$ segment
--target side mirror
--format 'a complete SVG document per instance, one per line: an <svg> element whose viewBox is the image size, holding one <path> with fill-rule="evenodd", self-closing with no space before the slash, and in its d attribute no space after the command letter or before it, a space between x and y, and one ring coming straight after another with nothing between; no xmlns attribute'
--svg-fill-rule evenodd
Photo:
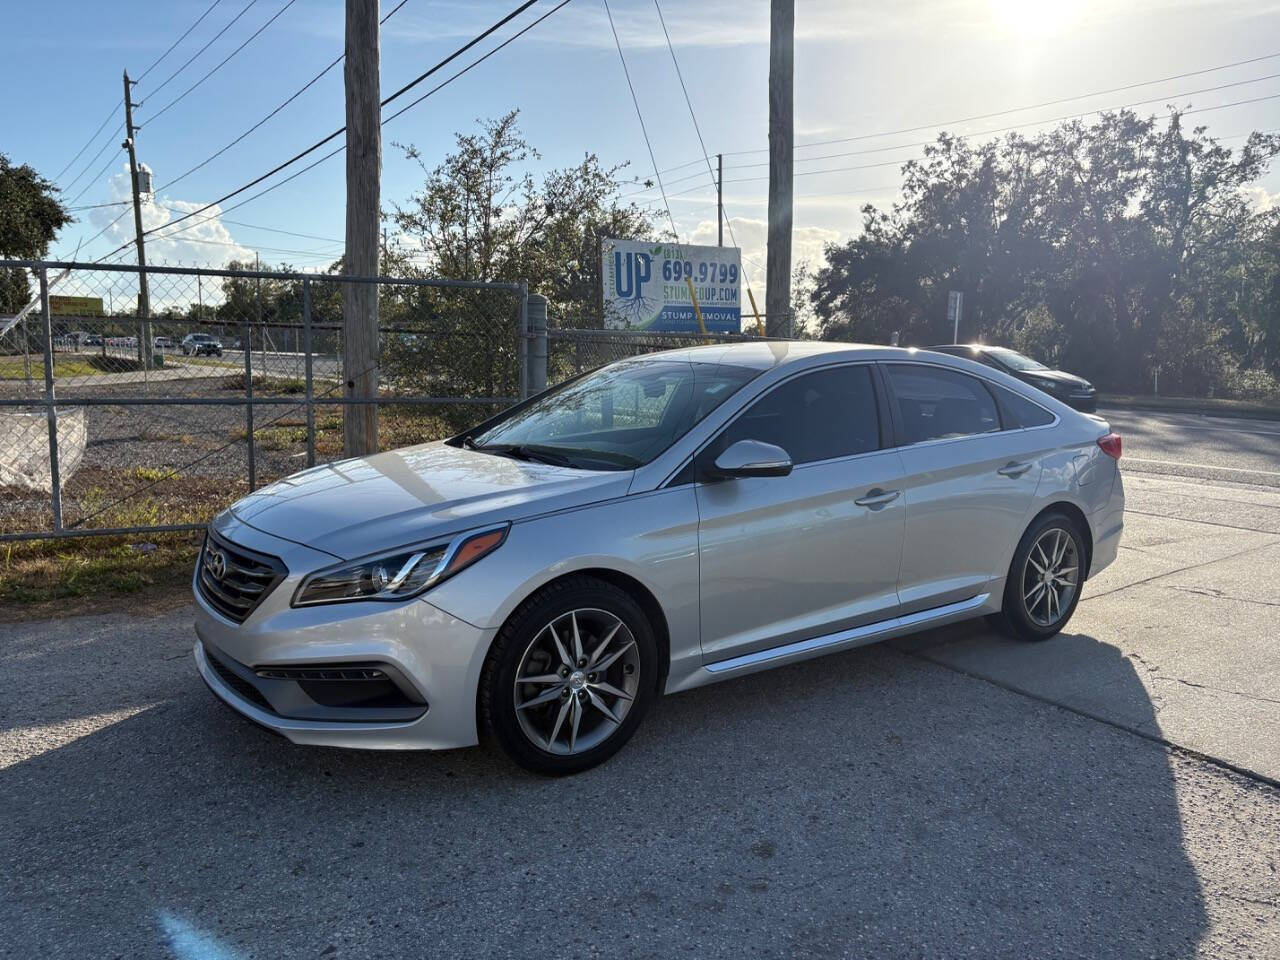
<svg viewBox="0 0 1280 960"><path fill-rule="evenodd" d="M713 479L725 479L755 477L778 477L788 475L792 470L793 465L788 453L776 445L744 438L732 444L715 459L711 473Z"/></svg>

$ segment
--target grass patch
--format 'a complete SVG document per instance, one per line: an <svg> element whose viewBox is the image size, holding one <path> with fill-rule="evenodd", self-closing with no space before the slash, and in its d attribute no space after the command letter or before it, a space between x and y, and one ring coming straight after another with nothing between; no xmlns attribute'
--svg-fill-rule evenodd
<svg viewBox="0 0 1280 960"><path fill-rule="evenodd" d="M104 373L116 373L139 372L145 369L143 361L135 357L129 357L110 354L105 355L95 354L83 359L93 370ZM162 354L154 354L152 358L154 368L164 367L164 358ZM55 369L59 376L67 375L60 368L55 359Z"/></svg>
<svg viewBox="0 0 1280 960"><path fill-rule="evenodd" d="M255 393L263 395L300 395L305 393L305 380L294 377L255 374L251 380ZM242 373L224 378L221 382L221 389L245 392L246 379Z"/></svg>
<svg viewBox="0 0 1280 960"><path fill-rule="evenodd" d="M151 600L169 602L179 598L189 581L203 534L191 533L139 535L129 538L87 538L83 540L50 540L0 544L0 619L15 619L45 612L38 607L58 600L57 608L47 612L60 616L113 606L112 601L146 591ZM68 606L67 600L85 601Z"/></svg>
<svg viewBox="0 0 1280 960"><path fill-rule="evenodd" d="M177 480L179 475L176 470L169 468L138 467L132 472L136 478L145 482L159 482L167 480Z"/></svg>

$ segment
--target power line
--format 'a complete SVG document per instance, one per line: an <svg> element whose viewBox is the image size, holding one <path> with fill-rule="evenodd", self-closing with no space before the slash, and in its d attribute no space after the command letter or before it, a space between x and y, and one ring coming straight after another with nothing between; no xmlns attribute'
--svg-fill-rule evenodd
<svg viewBox="0 0 1280 960"><path fill-rule="evenodd" d="M221 0L214 0L211 4L191 26L171 44L168 49L151 63L136 79L138 83L175 49L221 2Z"/></svg>
<svg viewBox="0 0 1280 960"><path fill-rule="evenodd" d="M71 203L74 204L86 193L93 187L99 184L102 178L115 163L116 159L114 153L108 160L106 164L96 173L91 178L79 192L72 198Z"/></svg>
<svg viewBox="0 0 1280 960"><path fill-rule="evenodd" d="M1263 56L1147 81L1138 82L1089 93L1055 99L1025 106L990 112L939 123L934 123L882 132L811 142L797 146L800 148L829 145L934 129L1036 109L1082 99L1090 98L1204 74L1280 57L1280 52ZM1190 93L1208 92L1270 78L1265 77L1194 91ZM726 155L741 155L767 152L767 148L726 153ZM1157 97L1137 104L1156 102L1165 98ZM1185 96L1191 94L1177 94L1176 96ZM1094 113L1103 111L1089 111Z"/></svg>
<svg viewBox="0 0 1280 960"><path fill-rule="evenodd" d="M1067 115L982 131L969 135L965 137L978 137L1024 129L1030 127L1078 119L1098 114L1118 111L1161 101L1167 98L1160 97L1149 100L1091 111L1080 114ZM1260 97L1189 109L1181 111L1181 115L1191 115L1272 100L1280 98L1280 93ZM899 165L915 158L908 157L881 163L796 172L795 177ZM931 145L934 140L883 148L884 150L903 149ZM752 177L728 180L724 183L740 183L764 180L768 177ZM623 199L642 195L651 192L651 187L623 195ZM701 188L696 186L690 189L670 194L668 196L680 196ZM1224 86L1232 86L1273 78L1265 77ZM1174 95L1174 98L1192 95L1207 90ZM764 164L754 164L737 166L736 169L743 169L748 166L760 166ZM1170 117L1174 113L1160 114L1161 120ZM828 158L850 155L852 154L831 154ZM855 153L873 152L875 151L859 151ZM679 180L691 179L689 176ZM806 158L812 160L822 158Z"/></svg>
<svg viewBox="0 0 1280 960"><path fill-rule="evenodd" d="M154 60L142 73L138 79L140 80L171 53L208 15L222 0L213 0L213 2L190 27L175 40L166 51ZM116 114L123 101L119 101L112 108L99 126L70 161L52 179L57 182L83 154ZM92 165L92 160L87 166Z"/></svg>
<svg viewBox="0 0 1280 960"><path fill-rule="evenodd" d="M165 113L207 80L246 47L250 43L260 35L298 0L286 0L285 4L271 17L220 62L194 83L149 118L148 124L153 124Z"/></svg>
<svg viewBox="0 0 1280 960"><path fill-rule="evenodd" d="M257 0L250 0L240 11L194 54L155 88L149 92L149 96L154 96L180 74L197 59L214 43L223 35L259 1Z"/></svg>
<svg viewBox="0 0 1280 960"><path fill-rule="evenodd" d="M1269 54L1155 79L1137 82L1090 93L1076 95L970 117L950 120L940 123L800 144L795 148L802 149L819 146L943 128L980 119L1016 113L1088 98L1215 72L1265 61L1280 57L1280 52ZM663 169L662 173L672 172L703 162L701 157ZM738 156L767 152L767 148L725 152L725 156ZM855 154L851 153L845 154L828 154L825 158L830 158ZM870 152L897 149L897 147L886 147ZM915 147L923 144L908 144L903 147ZM798 158L797 161L819 158ZM1006 127L1001 130L1015 129L1018 127ZM1164 98L1156 98L1149 103Z"/></svg>
<svg viewBox="0 0 1280 960"><path fill-rule="evenodd" d="M103 121L70 161L52 179L57 182L84 153L115 115L122 103L120 100L111 110ZM102 151L97 154L86 165L86 169L100 156ZM74 184L75 180L68 184L68 188Z"/></svg>
<svg viewBox="0 0 1280 960"><path fill-rule="evenodd" d="M666 26L664 17L658 0L653 0L670 54L698 140L712 185L719 191L722 191L722 186L712 169L708 153L686 85ZM742 252L736 240L731 218L725 217L728 225L732 246ZM717 201L717 222L724 214L722 201ZM754 297L750 287L750 282L744 271L743 276L754 306Z"/></svg>
<svg viewBox="0 0 1280 960"><path fill-rule="evenodd" d="M454 81L504 48L516 39L528 32L568 4L572 0L562 0L557 5L530 23L459 71L380 122L384 125L395 119L433 94Z"/></svg>
<svg viewBox="0 0 1280 960"><path fill-rule="evenodd" d="M146 234L168 227L206 211L248 190L305 157L343 134L347 128L343 126L265 173L161 228L155 228ZM518 7L413 80L382 101L380 106L385 106L417 85L477 44L534 4L538 0L527 0ZM339 152L346 147L339 147L283 181L253 196L250 200L262 195ZM399 115L401 111L381 121L385 123ZM243 202L234 206L242 206Z"/></svg>
<svg viewBox="0 0 1280 960"><path fill-rule="evenodd" d="M679 243L679 234L672 215L651 142L647 130L634 86L632 82L620 41L612 16L608 0L603 0L604 5L631 97L642 132L670 225L677 244Z"/></svg>
<svg viewBox="0 0 1280 960"><path fill-rule="evenodd" d="M102 145L76 176L62 190L69 191L84 175L112 144L115 136L123 132L125 124L121 123L112 134ZM100 172L89 181L90 186L96 183L101 174ZM74 203L86 191L84 189L70 202ZM124 105L122 100L118 106Z"/></svg>
<svg viewBox="0 0 1280 960"><path fill-rule="evenodd" d="M244 132L214 153L163 185L159 190L167 189L203 167L242 141L271 119L327 74L331 70L345 59L345 52L333 60L305 84ZM384 24L409 1L401 0L383 19L379 23Z"/></svg>

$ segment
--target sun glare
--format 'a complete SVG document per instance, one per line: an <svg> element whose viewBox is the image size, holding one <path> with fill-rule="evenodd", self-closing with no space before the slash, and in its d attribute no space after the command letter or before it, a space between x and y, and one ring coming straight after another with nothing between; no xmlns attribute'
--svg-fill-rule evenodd
<svg viewBox="0 0 1280 960"><path fill-rule="evenodd" d="M1029 39L1056 35L1073 25L1079 17L1084 0L988 0L993 22L998 30L1022 38Z"/></svg>

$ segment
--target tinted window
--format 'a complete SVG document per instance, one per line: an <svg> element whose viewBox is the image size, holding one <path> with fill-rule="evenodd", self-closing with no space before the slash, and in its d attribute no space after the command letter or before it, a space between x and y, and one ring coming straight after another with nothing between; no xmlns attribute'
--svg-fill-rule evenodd
<svg viewBox="0 0 1280 960"><path fill-rule="evenodd" d="M880 447L878 415L870 366L860 365L830 368L799 376L781 384L757 401L723 433L715 448L718 453L740 439L753 439L776 445L786 450L796 465L872 451Z"/></svg>
<svg viewBox="0 0 1280 960"><path fill-rule="evenodd" d="M891 364L885 366L891 381L902 420L905 443L917 443L929 440L987 433L1000 430L1000 422L995 401L982 382L970 376L942 368L913 365Z"/></svg>
<svg viewBox="0 0 1280 960"><path fill-rule="evenodd" d="M1053 421L1053 414L1037 404L1010 390L989 384L990 389L996 394L1001 406L1006 429L1022 427L1031 427L1047 425Z"/></svg>

